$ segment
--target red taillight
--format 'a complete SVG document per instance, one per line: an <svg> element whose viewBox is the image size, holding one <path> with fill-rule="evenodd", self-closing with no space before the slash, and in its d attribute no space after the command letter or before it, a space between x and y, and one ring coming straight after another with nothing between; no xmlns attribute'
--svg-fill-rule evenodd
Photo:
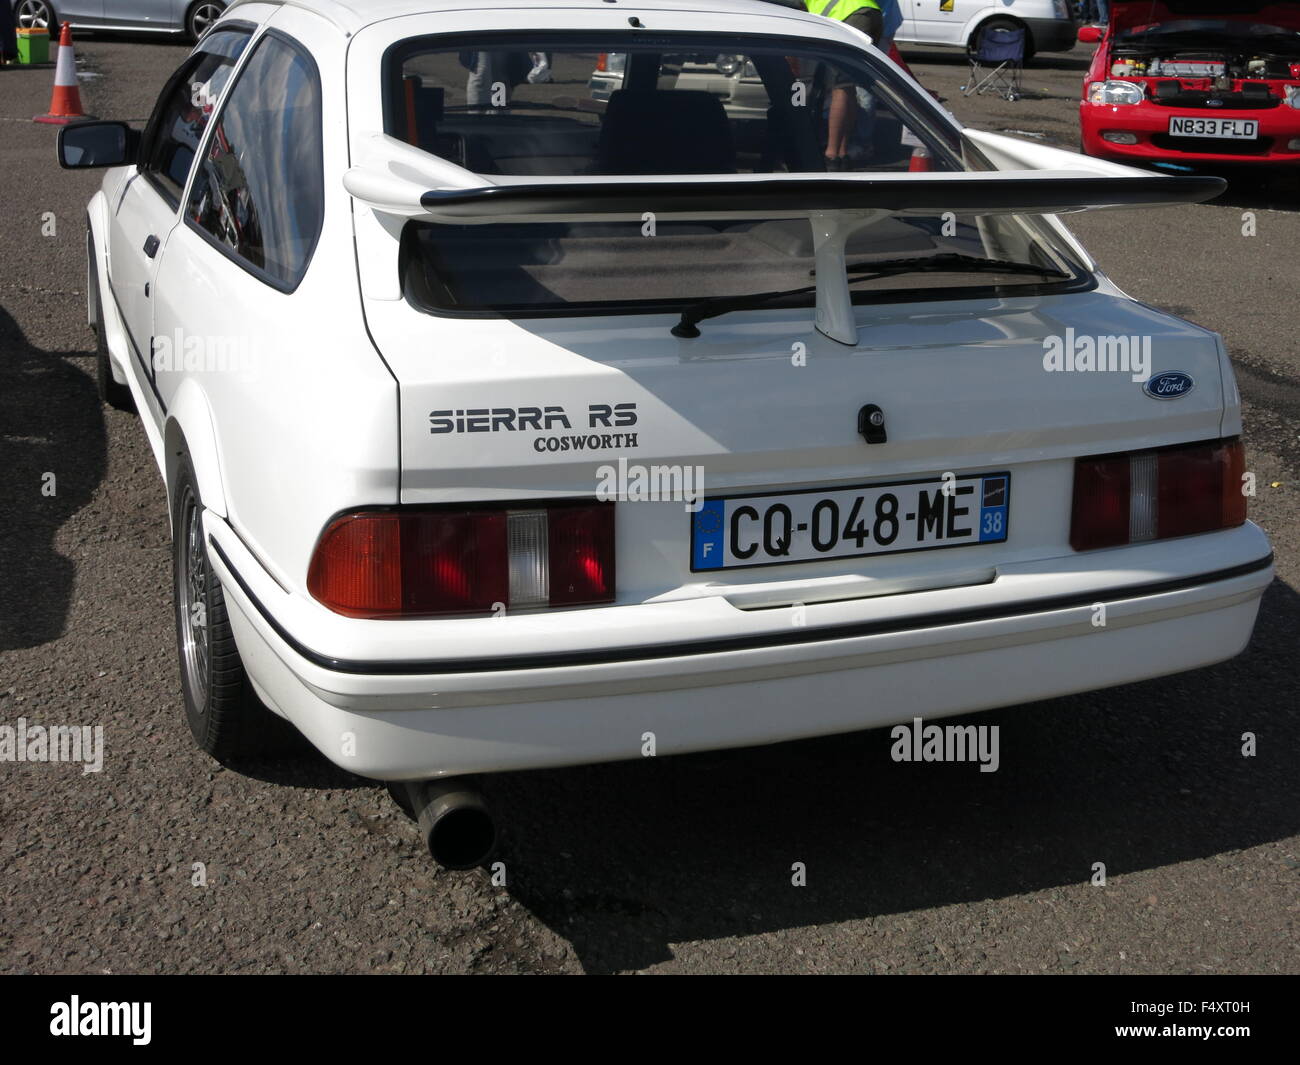
<svg viewBox="0 0 1300 1065"><path fill-rule="evenodd" d="M1130 483L1130 464L1128 455L1108 458L1080 459L1076 461L1074 482L1071 537L1071 546L1078 551L1129 543Z"/></svg>
<svg viewBox="0 0 1300 1065"><path fill-rule="evenodd" d="M606 72L608 69L608 53L598 53L595 69L598 72Z"/></svg>
<svg viewBox="0 0 1300 1065"><path fill-rule="evenodd" d="M614 540L613 505L552 507L549 512L549 572L550 606L589 604L612 600L614 591Z"/></svg>
<svg viewBox="0 0 1300 1065"><path fill-rule="evenodd" d="M1240 441L1227 444L1208 444L1193 448L1161 453L1158 458L1159 508L1159 537L1188 535L1242 524L1246 519L1246 498L1243 491L1244 449Z"/></svg>
<svg viewBox="0 0 1300 1065"><path fill-rule="evenodd" d="M489 612L502 607L564 606L612 601L614 594L613 504L560 504L523 511L501 509L364 511L339 517L326 528L315 550L308 572L308 592L331 610L352 617L375 618L416 617Z"/></svg>
<svg viewBox="0 0 1300 1065"><path fill-rule="evenodd" d="M1234 440L1076 460L1070 543L1075 550L1081 551L1193 534L1238 526L1246 520L1246 500L1243 492L1244 450L1240 441Z"/></svg>

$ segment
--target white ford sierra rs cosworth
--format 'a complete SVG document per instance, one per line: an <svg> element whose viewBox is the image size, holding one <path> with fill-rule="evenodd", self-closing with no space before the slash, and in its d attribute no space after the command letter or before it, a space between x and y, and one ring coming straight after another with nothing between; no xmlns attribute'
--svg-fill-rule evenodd
<svg viewBox="0 0 1300 1065"><path fill-rule="evenodd" d="M446 865L475 865L491 848L493 827L464 775L639 757L773 742L950 715L1135 681L1226 660L1245 647L1273 567L1267 537L1246 519L1239 397L1221 338L1119 292L1055 216L1087 208L1143 208L1209 199L1223 188L1218 178L1161 176L958 125L926 92L845 24L750 0L435 0L237 0L170 79L144 131L101 121L61 132L62 165L111 167L88 208L89 299L104 399L137 409L168 489L173 528L177 632L187 718L200 747L221 758L267 750L287 722L340 767L392 783Z"/></svg>

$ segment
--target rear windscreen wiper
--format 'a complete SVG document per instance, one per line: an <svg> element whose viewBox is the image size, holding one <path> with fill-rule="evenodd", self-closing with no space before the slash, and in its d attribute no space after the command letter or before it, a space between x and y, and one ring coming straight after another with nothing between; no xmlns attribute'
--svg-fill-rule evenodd
<svg viewBox="0 0 1300 1065"><path fill-rule="evenodd" d="M887 276L926 272L961 272L1015 274L1029 274L1047 277L1068 278L1070 274L1057 269L1012 261L988 259L954 253L943 253L925 258L895 259L851 264L847 268L851 283ZM812 286L732 297L726 296L709 298L689 305L683 310L679 321L670 331L679 338L694 338L700 335L697 325L701 321L737 310L751 309L776 300L812 292L817 288Z"/></svg>
<svg viewBox="0 0 1300 1065"><path fill-rule="evenodd" d="M726 296L709 298L689 305L683 310L679 322L671 328L672 335L682 338L696 338L701 334L696 327L698 322L737 310L750 309L780 298L815 292L817 286L811 285L797 288L759 293L743 296Z"/></svg>
<svg viewBox="0 0 1300 1065"><path fill-rule="evenodd" d="M1042 267L1016 261L992 259L953 253L943 253L923 258L901 258L848 264L847 269L850 276L863 275L885 276L915 272L960 272L1030 274L1051 277L1067 277L1071 275L1052 267Z"/></svg>

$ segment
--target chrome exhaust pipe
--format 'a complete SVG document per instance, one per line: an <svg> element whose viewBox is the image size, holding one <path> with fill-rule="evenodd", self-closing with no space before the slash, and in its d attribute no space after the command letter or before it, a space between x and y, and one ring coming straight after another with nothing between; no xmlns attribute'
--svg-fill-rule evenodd
<svg viewBox="0 0 1300 1065"><path fill-rule="evenodd" d="M461 870L482 866L492 855L497 845L497 826L472 777L457 777L436 780L403 782L393 789L398 802L417 822L422 839L435 861L446 869Z"/></svg>

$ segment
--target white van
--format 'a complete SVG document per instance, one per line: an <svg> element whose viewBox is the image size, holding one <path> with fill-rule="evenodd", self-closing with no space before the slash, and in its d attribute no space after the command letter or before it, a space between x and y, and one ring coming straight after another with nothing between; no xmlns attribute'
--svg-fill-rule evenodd
<svg viewBox="0 0 1300 1065"><path fill-rule="evenodd" d="M950 45L976 47L981 33L992 27L1022 28L1026 30L1026 60L1038 51L1066 51L1073 47L1077 38L1077 26L1068 0L899 0L903 23L895 38L901 44Z"/></svg>

